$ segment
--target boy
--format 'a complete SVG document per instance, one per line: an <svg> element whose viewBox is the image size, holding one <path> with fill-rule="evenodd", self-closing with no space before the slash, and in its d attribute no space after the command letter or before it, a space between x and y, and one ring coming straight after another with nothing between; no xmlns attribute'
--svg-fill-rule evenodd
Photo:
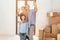
<svg viewBox="0 0 60 40"><path fill-rule="evenodd" d="M21 21L19 27L20 39L21 40L26 40L26 35L28 32L28 25L26 21L25 23L26 17L22 12L20 15L20 17Z"/></svg>

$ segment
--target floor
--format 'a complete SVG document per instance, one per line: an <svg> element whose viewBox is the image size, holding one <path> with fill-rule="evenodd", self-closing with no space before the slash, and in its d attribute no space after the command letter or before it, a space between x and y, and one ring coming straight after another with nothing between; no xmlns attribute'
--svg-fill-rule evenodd
<svg viewBox="0 0 60 40"><path fill-rule="evenodd" d="M20 37L17 35L13 36L0 36L0 40L20 40ZM38 38L34 36L33 35L33 40L38 40Z"/></svg>
<svg viewBox="0 0 60 40"><path fill-rule="evenodd" d="M16 36L0 36L0 40L20 40L20 39L18 35L14 35Z"/></svg>

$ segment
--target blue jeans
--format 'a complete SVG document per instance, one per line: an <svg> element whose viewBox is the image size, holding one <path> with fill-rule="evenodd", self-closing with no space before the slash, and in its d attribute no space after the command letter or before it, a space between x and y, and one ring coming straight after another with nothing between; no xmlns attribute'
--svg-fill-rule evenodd
<svg viewBox="0 0 60 40"><path fill-rule="evenodd" d="M20 40L26 40L26 33L20 33Z"/></svg>

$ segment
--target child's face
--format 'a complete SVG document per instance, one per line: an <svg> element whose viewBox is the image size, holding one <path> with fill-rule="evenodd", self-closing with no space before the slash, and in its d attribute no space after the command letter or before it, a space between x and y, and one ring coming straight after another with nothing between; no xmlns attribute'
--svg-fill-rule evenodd
<svg viewBox="0 0 60 40"><path fill-rule="evenodd" d="M22 16L22 20L26 19L25 18L25 16Z"/></svg>

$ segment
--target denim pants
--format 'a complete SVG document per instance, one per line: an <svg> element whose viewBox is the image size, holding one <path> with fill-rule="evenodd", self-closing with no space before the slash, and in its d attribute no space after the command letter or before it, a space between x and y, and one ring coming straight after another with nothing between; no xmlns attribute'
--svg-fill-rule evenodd
<svg viewBox="0 0 60 40"><path fill-rule="evenodd" d="M20 40L26 40L26 33L20 33Z"/></svg>

